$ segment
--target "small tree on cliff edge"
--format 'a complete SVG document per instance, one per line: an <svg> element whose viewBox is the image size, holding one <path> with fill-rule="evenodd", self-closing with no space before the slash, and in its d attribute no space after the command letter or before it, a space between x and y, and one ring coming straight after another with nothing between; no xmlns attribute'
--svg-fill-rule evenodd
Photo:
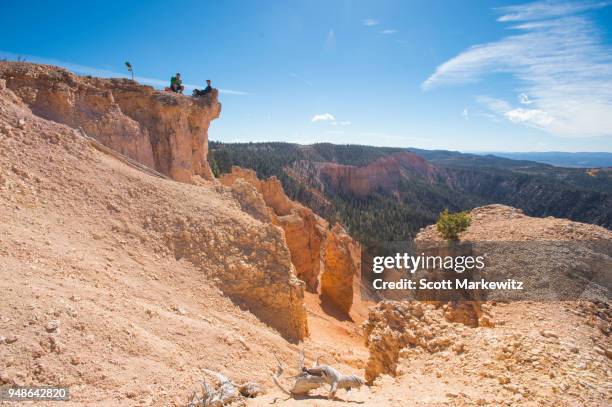
<svg viewBox="0 0 612 407"><path fill-rule="evenodd" d="M133 81L134 79L134 75L132 66L129 61L128 63L126 60L125 64L127 68L128 72L132 73L131 74L131 80Z"/></svg>
<svg viewBox="0 0 612 407"><path fill-rule="evenodd" d="M446 209L440 214L436 224L437 230L444 239L456 241L459 240L459 234L467 229L471 222L470 216L467 212L449 213L448 209Z"/></svg>

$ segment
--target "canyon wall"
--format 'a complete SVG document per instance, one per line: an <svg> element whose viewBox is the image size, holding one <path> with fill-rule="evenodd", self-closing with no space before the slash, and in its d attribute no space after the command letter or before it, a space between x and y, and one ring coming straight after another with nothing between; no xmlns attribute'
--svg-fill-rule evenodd
<svg viewBox="0 0 612 407"><path fill-rule="evenodd" d="M321 276L321 295L325 300L334 304L342 311L348 315L353 301L353 279L359 275L360 263L358 257L360 254L358 246L355 241L351 238L339 224L336 224L328 234L325 246L324 265L324 270Z"/></svg>
<svg viewBox="0 0 612 407"><path fill-rule="evenodd" d="M289 199L286 195L280 182L275 176L265 180L259 180L254 170L233 167L231 173L222 175L220 180L224 185L232 186L239 180L243 180L253 185L260 194L264 202L272 211L272 223L279 226L283 229L288 247L291 253L291 259L296 269L297 276L306 283L306 288L312 292L317 292L321 263L321 248L327 232L328 226L327 222L316 215L309 209Z"/></svg>
<svg viewBox="0 0 612 407"><path fill-rule="evenodd" d="M436 169L424 159L411 152L399 152L379 159L366 166L362 167L332 163L323 163L318 165L318 176L334 191L353 194L364 198L377 190L390 191L397 189L401 181L417 178L432 179L436 173Z"/></svg>
<svg viewBox="0 0 612 407"><path fill-rule="evenodd" d="M331 302L347 315L353 303L353 279L358 275L360 264L360 252L358 243L353 240L338 223L331 230L329 224L311 210L289 199L286 195L279 180L274 177L260 181L254 171L234 166L231 172L220 177L221 183L232 188L232 192L246 188L241 184L245 181L252 185L260 194L262 199L271 211L271 222L283 229L285 237L298 278L305 282L307 290L314 293L320 292L322 297ZM262 209L252 210L260 205L253 204L255 197L242 200L243 209L259 219L265 219L267 215L262 215Z"/></svg>
<svg viewBox="0 0 612 407"><path fill-rule="evenodd" d="M14 92L37 116L79 129L108 147L166 175L177 181L190 183L194 175L212 180L212 173L207 161L208 129L211 121L220 116L221 106L217 99L217 90L201 98L192 98L172 93L159 91L126 79L104 79L78 76L64 69L51 66L26 63L0 62L0 77L6 81L6 86Z"/></svg>

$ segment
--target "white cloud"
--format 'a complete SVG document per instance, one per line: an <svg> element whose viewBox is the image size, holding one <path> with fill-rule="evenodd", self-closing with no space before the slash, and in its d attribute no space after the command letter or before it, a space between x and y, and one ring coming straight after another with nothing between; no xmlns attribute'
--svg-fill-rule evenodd
<svg viewBox="0 0 612 407"><path fill-rule="evenodd" d="M313 116L311 120L312 122L327 121L332 121L332 122L336 120L334 116L332 114L328 113L325 113L321 114L317 114Z"/></svg>
<svg viewBox="0 0 612 407"><path fill-rule="evenodd" d="M379 21L374 19L367 19L363 20L363 25L366 26L374 26L379 24Z"/></svg>
<svg viewBox="0 0 612 407"><path fill-rule="evenodd" d="M544 1L538 1L526 4L501 7L496 9L503 14L497 21L504 22L521 21L525 21L563 16L599 8L604 7L611 3L608 1L588 1L566 2L546 0Z"/></svg>
<svg viewBox="0 0 612 407"><path fill-rule="evenodd" d="M463 110L461 115L465 120L469 120L469 111L467 107L466 106Z"/></svg>
<svg viewBox="0 0 612 407"><path fill-rule="evenodd" d="M553 117L546 112L539 109L534 109L514 108L506 101L499 99L492 98L484 96L479 96L477 101L487 107L491 111L498 115L493 117L503 117L513 123L524 124L533 127L544 127L549 125L554 121Z"/></svg>
<svg viewBox="0 0 612 407"><path fill-rule="evenodd" d="M83 75L89 75L97 77L110 78L129 78L128 72L118 72L109 70L86 66L69 62L29 55L19 55L4 51L0 51L0 58L6 58L10 60L16 60L18 56L24 58L28 62L52 65L63 67L75 73ZM134 79L139 83L161 88L169 86L169 80L161 80L153 78L135 76ZM249 92L219 88L219 93L231 95L249 95ZM203 88L206 84L198 85L188 84L184 83L185 91L189 92L196 88ZM137 71L138 67L136 66L133 68Z"/></svg>
<svg viewBox="0 0 612 407"><path fill-rule="evenodd" d="M380 34L389 35L397 33L397 30L393 29L385 29L380 31Z"/></svg>
<svg viewBox="0 0 612 407"><path fill-rule="evenodd" d="M603 6L603 2L564 3L560 2L539 2L526 5L500 9L504 14L502 21L528 21L519 25L512 26L513 34L494 42L473 46L439 66L435 71L421 86L426 90L442 85L475 82L492 73L509 73L520 83L517 92L520 105L530 105L530 110L516 107L506 101L483 97L478 100L499 115L512 122L534 126L555 135L572 137L612 135L612 48L602 40L602 35L588 16L575 13Z"/></svg>
<svg viewBox="0 0 612 407"><path fill-rule="evenodd" d="M486 106L492 111L497 113L502 114L512 109L510 104L504 100L492 98L487 96L479 96L477 99L478 102Z"/></svg>
<svg viewBox="0 0 612 407"><path fill-rule="evenodd" d="M531 124L540 127L544 127L550 124L554 120L548 113L538 109L528 109L518 108L516 109L510 110L504 113L505 117L512 122L517 123L522 123Z"/></svg>

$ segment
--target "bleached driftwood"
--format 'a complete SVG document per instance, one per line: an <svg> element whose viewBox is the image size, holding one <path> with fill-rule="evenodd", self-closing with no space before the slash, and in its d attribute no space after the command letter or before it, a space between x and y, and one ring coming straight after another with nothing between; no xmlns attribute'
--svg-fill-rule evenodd
<svg viewBox="0 0 612 407"><path fill-rule="evenodd" d="M312 368L308 368L304 367L304 352L302 351L300 355L300 361L298 369L298 374L292 377L294 380L292 387L288 390L281 385L280 378L284 371L282 364L277 357L277 370L273 377L274 383L286 394L292 397L308 395L309 391L316 389L325 384L330 384L330 389L328 397L331 399L335 398L337 390L342 389L349 391L353 388L359 388L366 383L361 377L354 375L344 375L329 365L318 365L319 357L315 362Z"/></svg>
<svg viewBox="0 0 612 407"><path fill-rule="evenodd" d="M219 373L207 369L203 369L204 372L213 376L217 379L219 386L217 390L208 385L204 379L201 383L201 395L199 395L197 391L194 391L191 402L188 405L188 407L222 407L228 405L237 399L239 395L239 393L235 385L225 376Z"/></svg>

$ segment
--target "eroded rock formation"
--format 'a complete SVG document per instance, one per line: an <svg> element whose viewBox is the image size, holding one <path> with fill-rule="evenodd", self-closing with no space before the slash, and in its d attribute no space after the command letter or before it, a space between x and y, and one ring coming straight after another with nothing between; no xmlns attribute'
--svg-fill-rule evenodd
<svg viewBox="0 0 612 407"><path fill-rule="evenodd" d="M191 182L192 176L197 175L207 179L213 179L207 160L208 137L207 133L210 122L219 116L221 108L216 91L204 97L193 98L166 92L162 92L126 79L105 79L77 76L62 68L51 66L26 63L0 62L0 78L6 79L6 85L38 116L80 129L103 144L178 181Z"/></svg>
<svg viewBox="0 0 612 407"><path fill-rule="evenodd" d="M309 209L287 197L279 180L274 177L260 181L254 171L234 166L230 174L221 175L220 182L235 189L242 179L254 186L272 212L272 223L281 226L284 231L287 244L291 253L291 260L295 267L299 278L305 282L308 290L316 293L321 285L321 294L336 305L343 312L349 313L353 298L353 280L359 271L360 257L358 244L338 225L330 230L327 222ZM250 199L240 204L246 207L253 207ZM255 216L261 219L260 209Z"/></svg>
<svg viewBox="0 0 612 407"><path fill-rule="evenodd" d="M248 213L256 219L268 223L273 223L275 217L274 214L263 199L262 195L257 190L254 185L241 178L237 178L230 186L233 195L240 205L242 210Z"/></svg>
<svg viewBox="0 0 612 407"><path fill-rule="evenodd" d="M278 216L282 216L290 214L292 209L302 206L287 197L279 180L275 177L271 177L265 180L258 179L256 172L250 169L246 169L233 165L231 173L224 174L220 177L220 181L225 185L230 186L238 179L244 179L255 187L262 195L265 202L274 212Z"/></svg>
<svg viewBox="0 0 612 407"><path fill-rule="evenodd" d="M459 236L472 256L484 255L486 266L478 276L489 281L504 281L511 277L524 283L524 290L512 292L508 299L526 303L530 300L559 300L569 302L585 298L607 303L610 293L610 270L612 266L612 232L601 227L553 218L535 218L524 215L521 210L502 205L491 205L471 210L471 226ZM479 299L466 292L462 298L456 301L444 302L434 293L430 293L426 301L383 301L370 309L369 318L364 325L370 356L366 368L366 379L372 381L381 374L395 375L399 359L408 354L412 348L417 347L431 353L452 346L452 350L458 353L463 352L463 344L456 335L458 324L466 329L497 326L497 320L493 320L491 306L485 293L479 293ZM416 238L417 253L424 251L426 255L462 255L440 237L434 224L422 230ZM507 290L493 290L490 295L506 295ZM441 275L428 275L429 279L438 280ZM464 278L453 273L445 278ZM546 338L549 333L543 331L542 336Z"/></svg>
<svg viewBox="0 0 612 407"><path fill-rule="evenodd" d="M285 238L291 254L291 259L298 272L298 277L304 281L309 291L316 292L319 284L319 277L321 266L321 252L323 243L327 233L327 226L325 221L314 214L310 209L301 206L297 206L292 209L290 214L278 217L278 222L285 232Z"/></svg>
<svg viewBox="0 0 612 407"><path fill-rule="evenodd" d="M257 227L249 227L236 221L233 226L240 233L229 234L224 230L212 228L205 223L194 221L188 217L177 217L166 212L150 218L145 227L154 229L164 237L167 245L177 259L185 258L206 270L215 280L224 293L236 302L252 312L262 320L278 330L287 338L299 340L309 336L304 301L304 283L297 278L289 251L284 241L281 230L271 224L264 224ZM210 249L217 246L220 250Z"/></svg>
<svg viewBox="0 0 612 407"><path fill-rule="evenodd" d="M276 226L253 219L258 209L265 218L267 209L258 192L247 182L238 182L232 192L206 181L197 186L163 180L126 166L111 155L103 155L78 131L67 125L40 118L32 112L26 103L7 87L4 79L0 79L0 186L3 208L17 196L26 207L42 209L36 202L43 199L46 209L52 207L61 213L69 213L78 225L83 257L94 258L102 253L91 248L106 245L113 246L107 256L109 268L113 257L137 258L143 252L154 253L156 261L169 260L178 268L189 267L209 284L214 284L236 304L247 310L291 340L300 340L309 335L304 300L304 283L297 278L282 231ZM70 88L66 91L83 110L69 109L67 117L83 115L86 109L77 99L77 91ZM253 207L239 211L232 196L249 197L240 201L252 203ZM32 68L36 72L47 68L29 64L15 64L19 67ZM56 222L54 217L48 221L56 228L65 227L65 221ZM57 97L65 102L70 99L64 94L61 98L49 90L48 98ZM144 279L144 264L140 263L135 269ZM71 74L55 68L50 71L72 78ZM129 246L130 254L119 255L117 250ZM63 83L51 80L50 87L64 88ZM91 220L99 223L97 231L91 231ZM163 274L172 274L175 270L171 267L162 269ZM86 123L93 125L105 115ZM5 75L7 63L0 63ZM70 260L69 264L78 264L78 260ZM126 271L116 269L117 276ZM22 94L30 90L18 88ZM25 195L19 191L34 191ZM113 286L104 289L113 292ZM13 209L20 206L12 202ZM65 236L57 231L56 236Z"/></svg>
<svg viewBox="0 0 612 407"><path fill-rule="evenodd" d="M436 172L435 168L420 156L410 152L400 152L379 159L364 167L331 163L324 163L318 166L319 177L334 191L353 194L361 197L365 197L378 190L389 192L398 188L400 182L416 178L432 179Z"/></svg>
<svg viewBox="0 0 612 407"><path fill-rule="evenodd" d="M456 351L461 351L461 343L458 336L449 329L450 325L443 317L443 309L430 304L416 301L407 302L393 301L382 301L370 309L368 320L364 324L364 329L366 341L370 354L366 367L365 377L368 382L372 382L381 374L396 375L397 366L401 351L408 346L417 346L431 353L446 349L452 345L456 345Z"/></svg>
<svg viewBox="0 0 612 407"><path fill-rule="evenodd" d="M254 186L260 194L266 204L272 211L272 223L281 226L285 233L285 238L291 254L291 259L296 269L298 277L305 282L308 291L317 292L321 263L321 247L327 233L327 222L315 214L309 209L291 200L287 197L279 180L274 177L264 180L259 180L255 171L234 166L231 173L221 176L220 180L223 184L234 188L235 184L243 180Z"/></svg>
<svg viewBox="0 0 612 407"><path fill-rule="evenodd" d="M325 267L321 277L321 294L323 298L335 304L339 309L347 314L349 313L353 300L353 278L358 275L359 261L355 257L356 250L354 241L339 224L336 224L327 236L325 247Z"/></svg>

